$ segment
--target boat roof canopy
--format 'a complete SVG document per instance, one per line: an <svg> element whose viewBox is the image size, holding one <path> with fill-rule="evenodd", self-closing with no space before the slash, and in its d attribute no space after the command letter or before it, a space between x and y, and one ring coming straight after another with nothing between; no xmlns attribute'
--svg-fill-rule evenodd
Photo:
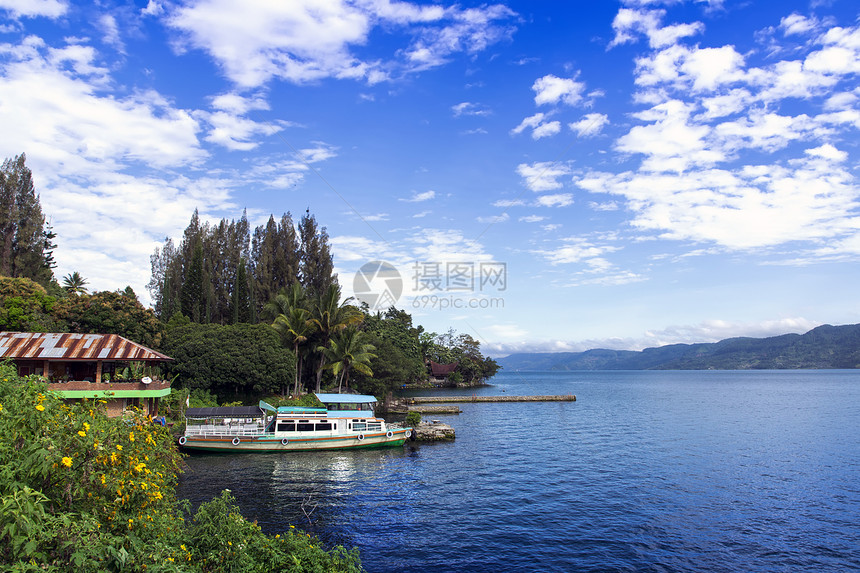
<svg viewBox="0 0 860 573"><path fill-rule="evenodd" d="M372 403L377 402L376 397L371 395L343 394L325 393L317 393L316 396L322 403L340 403L344 404L357 403Z"/></svg>
<svg viewBox="0 0 860 573"><path fill-rule="evenodd" d="M190 408L186 409L185 417L194 419L201 418L258 418L262 416L263 412L259 406L233 406L231 407L212 407Z"/></svg>

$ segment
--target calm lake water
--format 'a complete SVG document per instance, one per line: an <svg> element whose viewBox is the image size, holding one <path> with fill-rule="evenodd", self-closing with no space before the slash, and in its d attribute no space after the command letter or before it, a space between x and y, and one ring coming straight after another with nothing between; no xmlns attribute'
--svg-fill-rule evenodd
<svg viewBox="0 0 860 573"><path fill-rule="evenodd" d="M577 394L578 402L462 404L461 415L432 416L456 427L457 440L451 444L415 445L391 450L296 454L196 455L188 458L179 493L196 504L230 488L247 518L256 519L268 533L283 531L291 524L319 535L326 543L360 547L363 564L369 572L516 571L757 571L860 571L860 371L669 372L505 372L492 379L493 385L466 394Z"/></svg>

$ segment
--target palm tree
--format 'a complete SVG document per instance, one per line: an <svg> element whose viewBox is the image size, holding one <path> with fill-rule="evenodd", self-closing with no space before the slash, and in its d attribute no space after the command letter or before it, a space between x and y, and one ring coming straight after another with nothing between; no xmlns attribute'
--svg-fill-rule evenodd
<svg viewBox="0 0 860 573"><path fill-rule="evenodd" d="M292 347L296 358L296 366L293 395L298 396L301 377L302 363L302 356L300 352L300 346L306 342L314 330L314 326L310 319L310 312L304 308L305 298L301 287L298 283L294 283L289 291L278 294L275 299L266 305L266 311L275 316L272 326L277 330L285 344ZM282 387L282 398L284 392Z"/></svg>
<svg viewBox="0 0 860 573"><path fill-rule="evenodd" d="M63 288L70 294L78 295L87 294L87 290L84 286L88 284L88 281L82 277L78 271L75 271L67 275L63 278Z"/></svg>
<svg viewBox="0 0 860 573"><path fill-rule="evenodd" d="M316 392L320 391L323 371L326 365L326 354L323 349L327 347L332 336L350 325L361 321L363 316L359 310L347 304L352 300L351 296L340 303L340 287L336 284L332 284L318 297L312 309L311 321L315 326L319 334L318 342L319 360L316 372Z"/></svg>
<svg viewBox="0 0 860 573"><path fill-rule="evenodd" d="M370 365L371 359L377 356L372 352L376 349L374 345L364 342L365 334L354 327L348 327L332 337L329 348L325 348L323 351L330 363L338 383L338 393L342 392L344 385L348 388L349 374L352 369L369 376L373 375Z"/></svg>
<svg viewBox="0 0 860 573"><path fill-rule="evenodd" d="M288 314L279 314L276 318L272 325L279 333L283 341L287 344L292 346L296 359L296 368L293 394L298 397L299 391L299 383L301 378L302 362L302 358L299 349L300 345L307 342L309 335L314 331L314 327L309 319L310 313L305 309L298 307L293 307L289 309Z"/></svg>

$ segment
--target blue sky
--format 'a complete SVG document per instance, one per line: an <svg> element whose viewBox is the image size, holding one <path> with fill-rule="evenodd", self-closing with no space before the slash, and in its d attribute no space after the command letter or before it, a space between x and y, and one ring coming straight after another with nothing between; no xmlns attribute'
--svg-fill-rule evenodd
<svg viewBox="0 0 860 573"><path fill-rule="evenodd" d="M253 226L289 210L297 220L307 208L327 227L343 292L366 297L402 285L397 302L429 330L468 332L496 356L515 351L582 350L593 347L630 348L807 331L818 324L860 323L857 289L860 248L860 191L857 180L860 115L860 27L856 3L844 1L577 2L415 3L381 0L201 1L72 3L59 0L0 0L0 145L3 158L26 152L46 214L58 235L56 276L78 270L96 290L131 287L148 303L149 257L168 235L178 240L195 207L206 220L237 219L245 208ZM373 261L387 262L395 274L375 275ZM363 267L366 283L353 280Z"/></svg>

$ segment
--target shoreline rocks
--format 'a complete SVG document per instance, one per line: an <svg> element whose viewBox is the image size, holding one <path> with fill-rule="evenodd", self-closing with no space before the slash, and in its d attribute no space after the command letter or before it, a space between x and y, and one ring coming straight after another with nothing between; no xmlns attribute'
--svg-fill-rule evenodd
<svg viewBox="0 0 860 573"><path fill-rule="evenodd" d="M413 439L418 442L436 442L453 441L455 438L455 432L453 428L447 424L422 421L417 427L413 428Z"/></svg>

